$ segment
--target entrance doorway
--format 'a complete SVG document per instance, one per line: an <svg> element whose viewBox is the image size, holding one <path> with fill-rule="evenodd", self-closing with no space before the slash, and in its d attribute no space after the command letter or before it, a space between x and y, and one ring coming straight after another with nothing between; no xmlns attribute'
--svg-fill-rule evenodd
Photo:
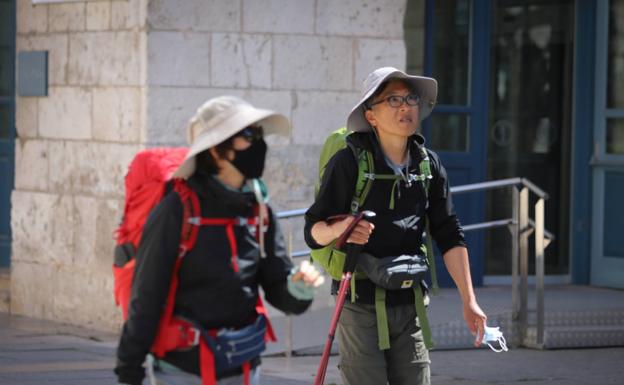
<svg viewBox="0 0 624 385"><path fill-rule="evenodd" d="M557 238L545 251L546 274L556 275L569 274L568 244L570 169L572 88L574 33L574 0L547 1L518 1L500 0L491 2L490 61L488 96L489 103L488 126L485 139L488 151L486 180L499 179L519 176L527 178L547 192L550 198L546 205L546 228ZM508 230L502 228L488 231L485 236L485 275L509 275L511 271L509 252L511 239ZM510 189L488 192L485 206L487 219L507 218L511 210L512 195Z"/></svg>
<svg viewBox="0 0 624 385"><path fill-rule="evenodd" d="M546 249L546 274L565 275L569 272L568 243L571 129L574 29L574 0L537 1L533 0L427 0L426 5L425 74L437 78L440 88L437 107L423 127L428 146L441 156L453 186L518 176L527 178L545 190L551 198L546 205L546 227L557 239ZM466 234L470 250L473 279L478 286L485 276L509 276L511 272L511 236L506 228L498 228ZM485 193L455 195L454 201L459 218L465 224L511 217L512 190L497 190ZM406 39L409 54L409 35L406 29Z"/></svg>

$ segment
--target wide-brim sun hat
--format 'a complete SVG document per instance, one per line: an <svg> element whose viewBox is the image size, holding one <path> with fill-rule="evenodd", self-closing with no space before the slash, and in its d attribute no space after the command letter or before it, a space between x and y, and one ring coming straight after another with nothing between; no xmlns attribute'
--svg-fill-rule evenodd
<svg viewBox="0 0 624 385"><path fill-rule="evenodd" d="M367 108L365 103L377 90L385 81L393 79L402 80L410 84L413 89L419 96L421 101L420 105L419 117L421 121L430 115L437 99L438 87L436 80L428 77L409 75L402 71L393 67L383 67L377 69L369 74L363 83L362 90L362 97L349 114L347 121L347 127L349 131L354 131L363 132L372 130L371 126L365 117L365 112Z"/></svg>
<svg viewBox="0 0 624 385"><path fill-rule="evenodd" d="M221 96L210 99L197 109L196 113L191 119L187 128L189 142L191 146L184 161L172 176L179 178L187 178L193 174L196 168L196 155L221 143L247 127L251 125L258 125L262 127L265 135L275 134L289 136L291 128L288 119L283 115L271 110L257 108L246 101L234 96Z"/></svg>

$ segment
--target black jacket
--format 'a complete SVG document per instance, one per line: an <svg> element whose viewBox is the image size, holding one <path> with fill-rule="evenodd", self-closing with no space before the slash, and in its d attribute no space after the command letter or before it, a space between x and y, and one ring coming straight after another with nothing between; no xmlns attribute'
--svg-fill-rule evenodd
<svg viewBox="0 0 624 385"><path fill-rule="evenodd" d="M248 227L235 226L235 235L237 244L239 272L234 272L231 263L231 252L224 226L201 226L195 246L184 258L179 273L179 283L175 301L174 314L193 321L206 329L244 326L253 322L259 285L261 285L269 303L286 313L301 313L307 309L312 301L299 301L287 292L287 277L293 266L286 253L282 234L274 214L270 211L270 224L265 239L266 258L261 258L257 240ZM115 370L120 383L140 384L144 376L142 365L155 337L167 294L178 249L183 212L181 201L177 193L169 193L150 215L147 221L136 259L136 267L127 321L124 325L117 353L117 365ZM196 173L187 183L197 194L200 200L202 217L251 217L255 200L252 193L244 193L227 188L211 175ZM188 372L199 374L198 348L182 352L170 352L164 359ZM238 374L238 370L222 376ZM258 364L259 360L251 363Z"/></svg>
<svg viewBox="0 0 624 385"><path fill-rule="evenodd" d="M424 215L428 216L430 223L430 231L439 249L443 253L456 246L465 246L463 231L454 211L446 173L437 154L427 149L431 164L432 178L430 182L428 206L423 183L414 181L409 187L402 179L394 194L395 208L390 210L389 205L393 184L393 180L375 180L362 209L373 210L377 215L370 221L375 225L375 229L363 250L379 258L390 256L422 254L421 248L425 224ZM322 248L311 236L311 228L315 223L333 215L348 213L355 188L358 170L358 165L352 150L347 147L334 155L327 164L316 200L306 213L304 234L307 243L312 249ZM350 134L346 140L352 145L372 152L374 157L375 174L393 174L393 170L387 164L377 139L373 132ZM420 174L419 165L422 159L418 146L425 144L421 135L413 135L408 142L411 158L409 169L411 173ZM374 284L368 280L358 280L356 286L356 302L374 304ZM386 295L387 304L391 306L414 303L413 290L389 290Z"/></svg>

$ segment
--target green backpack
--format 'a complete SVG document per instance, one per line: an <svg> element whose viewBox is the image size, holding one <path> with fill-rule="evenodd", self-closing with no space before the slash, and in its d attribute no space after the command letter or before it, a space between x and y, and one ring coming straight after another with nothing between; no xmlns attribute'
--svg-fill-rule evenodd
<svg viewBox="0 0 624 385"><path fill-rule="evenodd" d="M394 184L389 201L389 208L394 209L394 192L402 177L394 174L375 174L373 154L356 146L349 146L358 164L358 174L354 194L350 206L351 215L357 213L364 203L371 188L374 180L392 180ZM335 241L322 248L311 250L311 259L322 267L334 280L341 280L346 255L342 250L335 249ZM315 190L315 196L318 192L326 166L335 153L348 146L346 138L351 134L345 126L331 133L324 143L319 160L319 178ZM376 287L375 298L380 349L384 350L390 348L385 303L385 292L384 288ZM430 330L426 314L422 291L419 286L414 289L416 309L426 346L430 349L433 345ZM429 265L434 295L438 290L435 263L428 223L426 218L426 241L422 251L426 254ZM419 146L423 159L419 166L421 174L414 177L413 180L423 183L425 192L428 199L429 181L431 177L430 163L425 147ZM351 281L351 301L355 302L355 290L356 280L367 278L363 271L356 268Z"/></svg>

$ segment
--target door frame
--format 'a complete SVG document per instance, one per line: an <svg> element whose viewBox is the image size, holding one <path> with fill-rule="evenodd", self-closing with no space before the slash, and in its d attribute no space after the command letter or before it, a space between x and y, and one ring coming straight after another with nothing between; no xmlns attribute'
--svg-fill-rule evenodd
<svg viewBox="0 0 624 385"><path fill-rule="evenodd" d="M591 161L594 124L594 111L595 105L586 101L595 100L596 68L596 26L597 16L596 3L592 0L577 0L575 6L575 45L573 79L574 83L572 131L571 174L570 209L569 240L570 274L572 283L584 285L589 284L590 266L592 215L592 184L587 182L592 180L592 171L589 165Z"/></svg>
<svg viewBox="0 0 624 385"><path fill-rule="evenodd" d="M469 2L471 8L470 27L470 46L469 53L470 73L469 77L470 93L467 105L437 105L432 114L460 114L468 116L468 152L435 151L440 157L447 170L469 164L469 183L481 182L485 177L487 157L487 148L488 96L490 37L490 7L489 0L474 0ZM466 234L471 258L471 272L474 286L482 286L485 268L484 262L484 232L472 232ZM425 76L433 76L433 46L434 16L434 0L426 0L425 9L425 45L424 72ZM485 192L469 194L470 207L466 210L468 214L460 218L461 223L468 224L482 222L485 216ZM437 256L437 271L441 286L450 286L452 281L444 267L441 256ZM431 126L430 119L423 121L423 133L428 140Z"/></svg>
<svg viewBox="0 0 624 385"><path fill-rule="evenodd" d="M596 52L595 91L594 120L594 127L592 140L593 148L593 155L589 164L592 169L591 184L593 188L591 203L592 211L590 271L590 284L618 288L624 288L624 284L620 275L624 268L624 258L613 259L603 253L604 247L604 226L605 192L606 172L613 171L624 174L624 155L608 154L606 150L606 121L610 118L624 119L624 108L608 108L606 99L607 83L609 32L609 1L597 2L596 11L596 34L595 38Z"/></svg>
<svg viewBox="0 0 624 385"><path fill-rule="evenodd" d="M14 186L15 142L16 131L15 126L15 76L10 77L9 89L11 90L10 96L0 96L0 106L8 107L9 111L8 114L9 134L7 140L0 140L0 162L6 162L6 180L10 182L8 184L2 183L0 189L5 190L0 193L0 197L7 196L9 199L0 199L0 222L2 226L7 228L8 234L0 234L0 268L5 268L10 265L11 249L11 225L10 221L11 209L11 204L10 200L11 192ZM11 73L15 74L16 24L16 0L9 0L9 28L11 36L9 38L9 47L12 54L12 60L13 66L9 69Z"/></svg>

